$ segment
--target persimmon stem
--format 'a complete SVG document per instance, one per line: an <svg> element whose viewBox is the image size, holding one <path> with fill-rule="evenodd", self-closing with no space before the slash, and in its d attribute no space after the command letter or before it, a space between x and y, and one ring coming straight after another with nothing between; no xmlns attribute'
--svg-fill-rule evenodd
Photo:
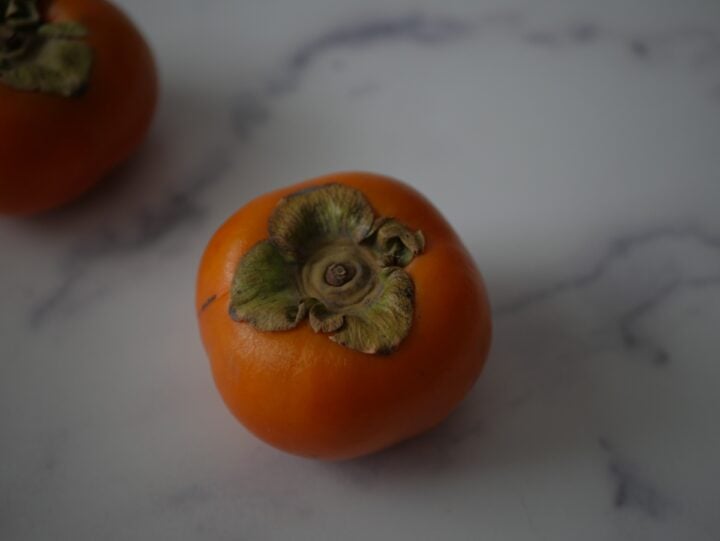
<svg viewBox="0 0 720 541"><path fill-rule="evenodd" d="M327 284L335 287L339 287L350 281L355 276L355 268L352 266L339 263L334 263L327 267L325 275L325 280Z"/></svg>

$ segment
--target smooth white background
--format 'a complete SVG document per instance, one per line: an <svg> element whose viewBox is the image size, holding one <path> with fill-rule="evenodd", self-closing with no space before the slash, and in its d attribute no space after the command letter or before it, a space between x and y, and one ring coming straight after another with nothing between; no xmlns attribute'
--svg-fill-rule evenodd
<svg viewBox="0 0 720 541"><path fill-rule="evenodd" d="M716 417L720 404L720 5L707 1L468 1L375 0L125 1L120 3L139 24L155 51L164 87L156 119L145 146L97 190L68 208L32 219L0 218L0 539L67 539L282 540L287 539L482 539L487 541L702 540L720 539L720 428ZM435 431L371 457L344 463L322 463L288 456L256 440L231 418L216 393L196 330L193 298L196 267L208 237L231 212L259 193L317 175L345 169L366 169L400 177L426 194L457 228L487 279L495 316L495 342L485 373L460 409Z"/></svg>

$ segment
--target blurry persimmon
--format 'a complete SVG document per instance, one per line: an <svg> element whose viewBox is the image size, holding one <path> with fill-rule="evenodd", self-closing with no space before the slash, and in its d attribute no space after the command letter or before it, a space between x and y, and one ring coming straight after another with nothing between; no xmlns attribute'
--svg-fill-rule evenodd
<svg viewBox="0 0 720 541"><path fill-rule="evenodd" d="M0 5L0 213L27 214L46 210L71 201L87 190L128 157L144 138L155 108L157 93L156 70L150 50L134 25L122 12L105 0L1 0Z"/></svg>

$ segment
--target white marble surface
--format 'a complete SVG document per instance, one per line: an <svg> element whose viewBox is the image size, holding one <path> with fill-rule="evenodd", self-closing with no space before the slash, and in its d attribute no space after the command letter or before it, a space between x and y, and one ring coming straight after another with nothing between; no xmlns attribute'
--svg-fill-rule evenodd
<svg viewBox="0 0 720 541"><path fill-rule="evenodd" d="M164 93L150 138L136 157L100 189L69 208L35 219L0 219L0 539L419 540L551 541L578 540L720 541L720 3L708 1L623 1L293 0L122 0L122 4L149 35L161 67ZM285 455L257 441L233 420L216 394L196 330L193 300L195 270L205 242L222 220L245 201L269 189L338 169L368 169L404 178L431 197L461 233L486 276L496 316L495 342L485 374L459 410L440 429L375 456L346 463L321 463Z"/></svg>

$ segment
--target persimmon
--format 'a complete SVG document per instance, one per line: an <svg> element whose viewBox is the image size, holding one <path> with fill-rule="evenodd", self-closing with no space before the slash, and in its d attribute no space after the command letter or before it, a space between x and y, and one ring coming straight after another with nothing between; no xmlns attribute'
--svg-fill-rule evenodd
<svg viewBox="0 0 720 541"><path fill-rule="evenodd" d="M197 283L196 306L202 340L209 357L216 386L230 411L253 433L270 444L293 454L326 459L345 459L371 453L432 428L447 417L469 391L483 368L490 344L491 323L488 299L479 271L455 231L429 201L409 186L384 176L358 172L332 174L263 195L244 206L225 222L210 240L200 263Z"/></svg>
<svg viewBox="0 0 720 541"><path fill-rule="evenodd" d="M118 9L104 0L0 0L0 213L29 214L59 206L74 199L87 190L128 157L144 138L154 112L157 96L157 80L155 66L150 49L132 22Z"/></svg>

